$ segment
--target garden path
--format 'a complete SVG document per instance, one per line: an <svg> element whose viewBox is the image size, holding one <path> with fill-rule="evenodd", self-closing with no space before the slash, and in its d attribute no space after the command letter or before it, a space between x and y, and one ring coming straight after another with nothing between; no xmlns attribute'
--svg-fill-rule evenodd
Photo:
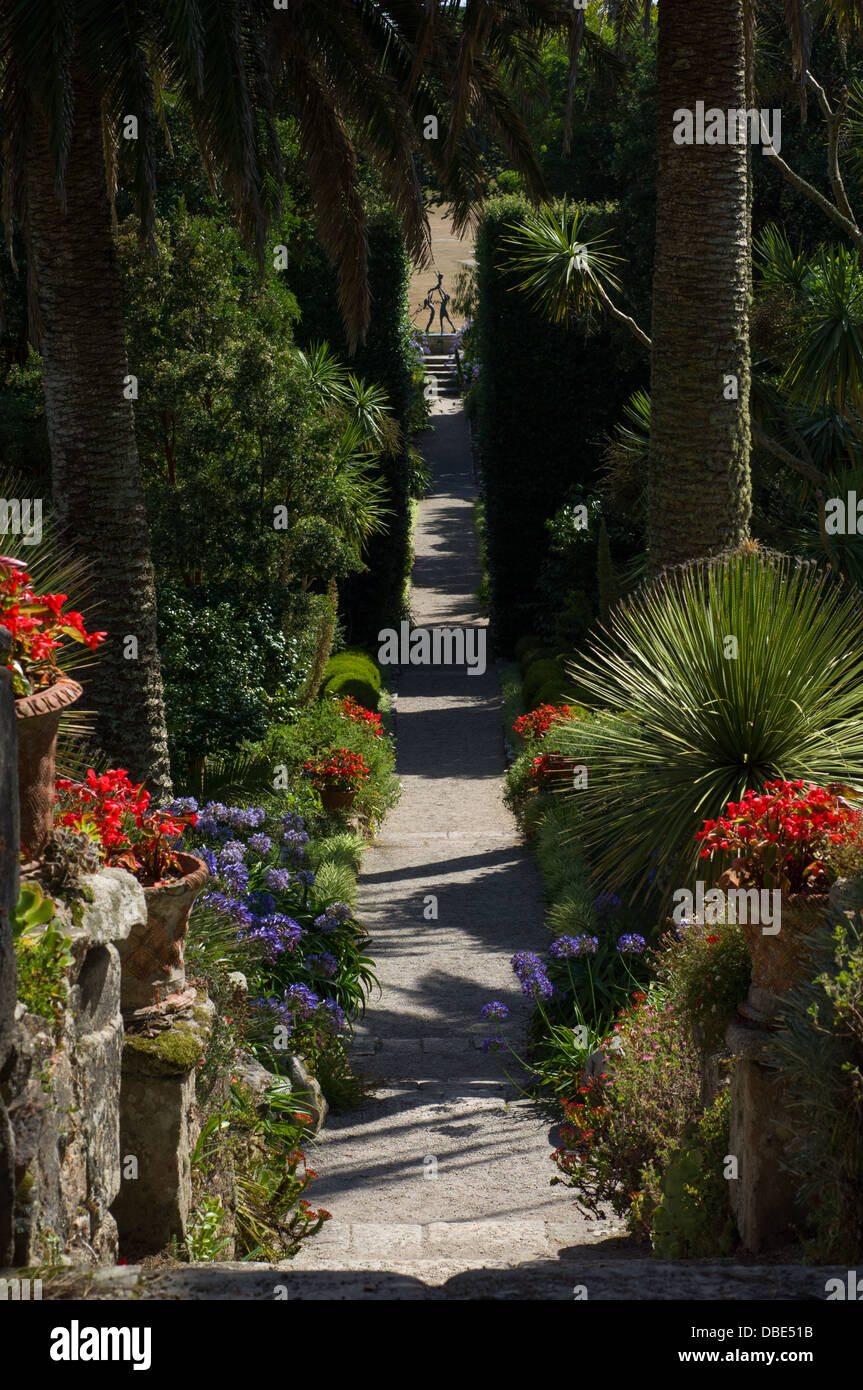
<svg viewBox="0 0 863 1390"><path fill-rule="evenodd" d="M479 1049L483 1038L495 1029L480 1018L482 1003L497 998L510 1006L507 1034L518 1039L530 1010L508 965L514 951L547 949L539 877L502 798L504 750L500 685L492 665L480 676L454 666L405 666L398 676L396 725L402 798L365 857L358 915L368 926L383 993L372 1001L353 1048L355 1068L377 1078L375 1096L361 1109L330 1118L311 1159L318 1174L313 1202L331 1210L334 1218L292 1263L292 1269L409 1272L434 1285L461 1271L558 1261L561 1250L608 1241L611 1224L580 1219L567 1189L551 1186L549 1122L504 1076L497 1055ZM425 438L423 452L434 473L433 494L420 504L414 542L412 627L485 626L476 593L481 578L473 522L474 483L468 427L460 401L443 398L434 403L434 429Z"/></svg>
<svg viewBox="0 0 863 1390"><path fill-rule="evenodd" d="M334 1216L294 1259L278 1265L223 1263L150 1271L134 1265L95 1271L88 1298L195 1300L536 1300L780 1300L822 1298L826 1278L846 1271L798 1266L654 1261L630 1245L612 1222L580 1220L568 1189L551 1186L549 1121L502 1076L497 1059L477 1047L488 1029L478 1016L482 1003L495 997L510 1005L509 1032L514 1038L530 1012L509 968L513 951L547 946L538 876L501 798L504 761L499 683L493 669L475 678L455 668L407 667L398 681L397 728L402 800L367 853L358 913L369 926L383 993L372 1002L353 1051L357 1068L378 1078L376 1093L363 1108L331 1119L308 1155L320 1175L309 1195ZM475 594L480 578L471 516L474 493L467 426L459 402L444 397L435 404L435 428L423 450L434 471L434 494L420 505L413 576L413 626L483 623ZM437 897L438 918L425 920L424 898Z"/></svg>

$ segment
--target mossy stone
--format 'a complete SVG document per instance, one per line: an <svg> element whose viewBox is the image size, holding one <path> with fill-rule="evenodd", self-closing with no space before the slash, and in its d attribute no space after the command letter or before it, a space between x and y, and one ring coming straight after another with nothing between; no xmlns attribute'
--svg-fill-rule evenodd
<svg viewBox="0 0 863 1390"><path fill-rule="evenodd" d="M201 1042L197 1034L188 1028L174 1027L153 1037L146 1037L127 1034L124 1041L124 1062L134 1059L134 1068L155 1075L175 1075L190 1071L197 1066L203 1054Z"/></svg>

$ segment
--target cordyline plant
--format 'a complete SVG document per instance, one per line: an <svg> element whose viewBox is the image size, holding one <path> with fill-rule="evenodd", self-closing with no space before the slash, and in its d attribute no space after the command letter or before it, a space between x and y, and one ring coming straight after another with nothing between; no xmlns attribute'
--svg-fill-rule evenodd
<svg viewBox="0 0 863 1390"><path fill-rule="evenodd" d="M799 781L767 783L761 793L749 789L739 803L728 803L725 816L707 821L695 837L700 846L700 858L730 855L742 884L747 887L779 888L786 894L810 894L827 892L830 883L829 862L833 848L863 839L863 817L859 810L849 805L838 793Z"/></svg>
<svg viewBox="0 0 863 1390"><path fill-rule="evenodd" d="M583 835L599 875L618 890L629 888L633 897L658 874L668 901L675 887L695 877L700 855L694 832L730 802L776 778L861 786L863 777L863 608L857 595L809 565L751 548L670 570L613 611L586 654L571 665L571 676L597 706L610 710L614 718L593 728L589 786L573 793L583 799ZM562 725L555 741L562 752L577 751L579 725Z"/></svg>
<svg viewBox="0 0 863 1390"><path fill-rule="evenodd" d="M56 779L58 810L55 819L57 824L85 832L98 844L106 864L125 868L142 882L151 885L180 874L182 870L174 845L186 828L195 826L198 817L193 814L176 814L150 809L150 794L142 784L133 784L124 769L111 770L99 775L89 768L84 782L74 782L66 778Z"/></svg>
<svg viewBox="0 0 863 1390"><path fill-rule="evenodd" d="M107 637L105 632L87 633L82 615L76 611L66 609L67 595L63 593L36 595L22 562L12 557L0 556L0 625L8 629L12 638L11 649L5 663L12 672L14 694L20 697L51 686L65 675L58 659L66 639L82 644L92 651Z"/></svg>

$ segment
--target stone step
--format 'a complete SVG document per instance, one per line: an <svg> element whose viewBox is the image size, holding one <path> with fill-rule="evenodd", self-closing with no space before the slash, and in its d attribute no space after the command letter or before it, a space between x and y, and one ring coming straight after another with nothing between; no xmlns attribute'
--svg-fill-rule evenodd
<svg viewBox="0 0 863 1390"><path fill-rule="evenodd" d="M382 1271L408 1261L416 1266L444 1261L464 1269L507 1268L532 1260L582 1258L593 1242L626 1235L622 1227L603 1222L594 1223L491 1219L428 1223L328 1221L314 1239L308 1242L288 1266L292 1269L374 1269Z"/></svg>
<svg viewBox="0 0 863 1390"><path fill-rule="evenodd" d="M565 1258L534 1259L517 1266L492 1262L478 1268L453 1251L429 1259L392 1258L382 1270L375 1269L368 1258L354 1266L304 1267L303 1262L319 1235L294 1260L274 1263L217 1262L158 1271L131 1265L92 1270L78 1269L44 1280L43 1300L75 1300L254 1301L331 1300L348 1301L485 1300L621 1302L642 1301L825 1301L827 1279L848 1280L845 1267L739 1264L732 1259L710 1262L663 1262L636 1255L628 1245L612 1256L598 1245L565 1251Z"/></svg>

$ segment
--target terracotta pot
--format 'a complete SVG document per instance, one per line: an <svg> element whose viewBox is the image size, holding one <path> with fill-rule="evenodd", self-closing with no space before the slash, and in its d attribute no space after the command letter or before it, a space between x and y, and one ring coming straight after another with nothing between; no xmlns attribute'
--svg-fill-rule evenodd
<svg viewBox="0 0 863 1390"><path fill-rule="evenodd" d="M780 997L808 976L810 958L808 948L809 937L824 921L830 894L824 893L806 897L798 895L783 898L779 932L774 935L764 935L760 924L742 924L752 962L752 979L746 999L739 1009L740 1018L751 1025L768 1028L774 1025L780 1006Z"/></svg>
<svg viewBox="0 0 863 1390"><path fill-rule="evenodd" d="M184 950L191 907L209 877L207 865L195 856L181 852L178 856L183 875L159 885L144 888L147 905L147 921L132 928L129 938L116 942L121 961L121 1008L124 1014L163 1003L168 997L182 991L185 984Z"/></svg>
<svg viewBox="0 0 863 1390"><path fill-rule="evenodd" d="M80 698L83 688L74 681L64 678L46 689L15 700L18 746L18 774L20 809L20 839L29 859L38 860L52 834L54 815L56 743L62 711Z"/></svg>
<svg viewBox="0 0 863 1390"><path fill-rule="evenodd" d="M357 794L356 789L343 789L331 786L327 786L320 791L322 805L325 810L349 810L353 808Z"/></svg>

